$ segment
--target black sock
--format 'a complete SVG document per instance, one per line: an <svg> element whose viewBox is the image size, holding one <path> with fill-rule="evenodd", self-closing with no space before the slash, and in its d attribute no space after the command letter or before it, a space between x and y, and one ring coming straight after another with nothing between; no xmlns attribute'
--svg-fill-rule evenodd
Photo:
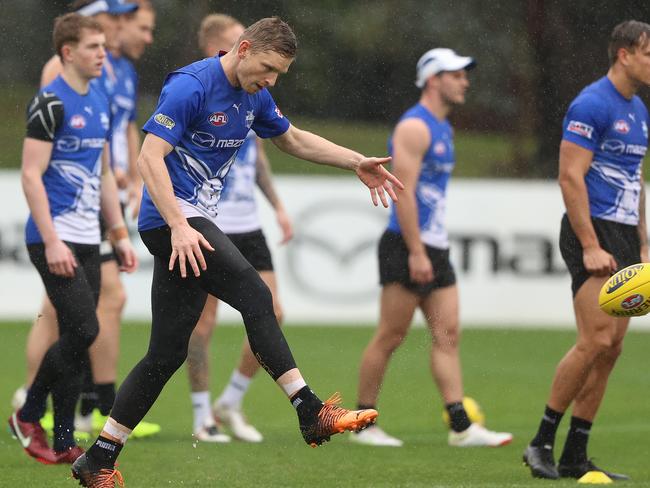
<svg viewBox="0 0 650 488"><path fill-rule="evenodd" d="M50 389L38 384L33 384L28 391L25 403L19 412L18 418L24 422L37 422L42 418L45 413L47 404L47 398L50 392Z"/></svg>
<svg viewBox="0 0 650 488"><path fill-rule="evenodd" d="M53 435L53 448L55 452L60 453L68 450L76 445L76 442L74 438L74 417L62 417L55 412L54 418Z"/></svg>
<svg viewBox="0 0 650 488"><path fill-rule="evenodd" d="M109 414L113 405L115 398L116 391L115 390L115 383L107 383L103 384L95 384L95 390L97 398L96 405L99 410L101 414L105 416Z"/></svg>
<svg viewBox="0 0 650 488"><path fill-rule="evenodd" d="M577 464L587 461L587 446L592 422L573 416L572 415L570 427L568 434L559 463L568 465Z"/></svg>
<svg viewBox="0 0 650 488"><path fill-rule="evenodd" d="M117 442L104 437L100 435L96 441L88 450L86 454L100 469L105 468L113 468L121 450L123 445Z"/></svg>
<svg viewBox="0 0 650 488"><path fill-rule="evenodd" d="M323 403L308 386L304 386L290 398L290 401L296 410L300 421L300 425L307 423L312 420L314 416L318 414L323 405Z"/></svg>
<svg viewBox="0 0 650 488"><path fill-rule="evenodd" d="M449 415L450 419L450 426L453 431L458 432L462 432L466 430L471 424L462 402L455 402L444 405Z"/></svg>
<svg viewBox="0 0 650 488"><path fill-rule="evenodd" d="M530 445L538 447L543 447L552 448L554 445L557 429L564 414L551 409L547 404L539 428L536 435L531 442Z"/></svg>

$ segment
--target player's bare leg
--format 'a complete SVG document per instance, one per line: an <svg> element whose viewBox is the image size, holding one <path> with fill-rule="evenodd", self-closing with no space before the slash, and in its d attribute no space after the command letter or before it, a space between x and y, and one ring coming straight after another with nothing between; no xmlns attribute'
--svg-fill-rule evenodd
<svg viewBox="0 0 650 488"><path fill-rule="evenodd" d="M431 371L445 405L457 402L462 402L463 392L461 366L459 354L460 330L459 322L458 287L454 285L433 291L421 301L420 307L425 317L432 336L432 345L430 363Z"/></svg>
<svg viewBox="0 0 650 488"><path fill-rule="evenodd" d="M605 393L609 376L616 362L622 351L623 342L629 323L629 318L614 318L612 330L611 343L607 350L597 356L586 380L583 386L575 397L569 431L558 465L559 476L579 478L588 471L597 471L601 469L593 465L589 459L587 446L591 427ZM619 480L627 479L629 476L616 473L606 472L612 479Z"/></svg>
<svg viewBox="0 0 650 488"><path fill-rule="evenodd" d="M420 307L425 317L432 336L431 365L431 371L450 418L450 429L447 442L453 447L478 447L482 446L495 447L507 445L512 441L512 435L508 433L491 431L480 425L471 423L463 405L463 390L462 373L459 350L460 338L459 309L458 286L450 285L433 291L421 300Z"/></svg>
<svg viewBox="0 0 650 488"><path fill-rule="evenodd" d="M590 276L578 290L574 298L574 309L578 334L576 343L565 355L557 366L545 412L536 435L524 455L525 460L530 467L534 476L546 478L556 478L561 475L554 462L553 451L557 429L564 414L574 400L578 398L589 381L601 382L603 374L612 367L604 366L618 355L616 351L620 348L619 333L624 332L626 327L620 329L618 320L600 311L597 300L600 289L608 277ZM586 450L591 420L578 417L575 411L571 421L569 447L563 451L563 460L569 462L569 452ZM595 404L600 403L606 382L606 377L603 385L591 392L591 399L586 391L577 410L582 414L587 414L593 418ZM604 364L600 365L603 369L600 373L596 372L592 373L602 359L613 354Z"/></svg>
<svg viewBox="0 0 650 488"><path fill-rule="evenodd" d="M401 344L407 335L416 309L421 298L398 283L390 283L383 286L380 297L380 318L378 326L372 338L363 353L359 371L358 398L358 408L375 408L389 361L392 355ZM404 443L399 439L391 436L378 426L372 427L350 438L352 441L368 445L394 447L400 447Z"/></svg>
<svg viewBox="0 0 650 488"><path fill-rule="evenodd" d="M597 299L602 284L606 281L606 277L590 277L579 289L574 300L574 308L578 332L576 344L571 348L559 363L552 383L548 406L555 411L564 413L583 387L598 357L608 353L614 345L617 334L616 319L602 312L598 306Z"/></svg>
<svg viewBox="0 0 650 488"><path fill-rule="evenodd" d="M259 369L260 365L251 350L247 337L245 337L242 345L239 363L236 369L232 374L228 384L214 404L213 411L218 422L225 425L237 439L249 442L261 442L263 438L262 434L251 424L247 420L242 411L242 401L253 378ZM274 312L279 326L283 323L283 311L279 300L277 283L274 271L259 271L260 276L271 292Z"/></svg>
<svg viewBox="0 0 650 488"><path fill-rule="evenodd" d="M391 356L402 343L408 333L414 314L419 302L419 297L399 284L392 283L383 286L380 299L380 321L373 337L363 353L360 367L358 395L358 402L360 406L372 406L376 405L387 366Z"/></svg>

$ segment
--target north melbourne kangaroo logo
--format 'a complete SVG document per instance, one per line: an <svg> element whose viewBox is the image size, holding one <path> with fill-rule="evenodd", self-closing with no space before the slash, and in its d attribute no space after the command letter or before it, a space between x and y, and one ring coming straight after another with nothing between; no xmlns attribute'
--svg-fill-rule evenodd
<svg viewBox="0 0 650 488"><path fill-rule="evenodd" d="M65 180L76 188L76 196L75 200L70 207L71 210L85 218L91 219L95 218L99 209L100 178L97 174L89 172L86 168L78 164L68 161L55 160L50 163L54 167Z"/></svg>

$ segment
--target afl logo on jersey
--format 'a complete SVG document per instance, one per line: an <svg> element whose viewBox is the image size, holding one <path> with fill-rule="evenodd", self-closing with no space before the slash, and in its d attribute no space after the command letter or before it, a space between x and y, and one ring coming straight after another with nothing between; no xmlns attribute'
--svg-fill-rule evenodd
<svg viewBox="0 0 650 488"><path fill-rule="evenodd" d="M446 150L446 146L444 142L440 141L436 142L433 149L434 149L434 153L438 156L442 156L445 154Z"/></svg>
<svg viewBox="0 0 650 488"><path fill-rule="evenodd" d="M215 112L210 115L208 121L213 125L218 127L221 126L226 125L228 122L228 116L223 112Z"/></svg>
<svg viewBox="0 0 650 488"><path fill-rule="evenodd" d="M620 119L618 119L614 124L614 130L622 134L626 134L630 132L630 127L626 120Z"/></svg>
<svg viewBox="0 0 650 488"><path fill-rule="evenodd" d="M74 114L70 119L70 120L69 124L71 128L78 129L83 129L86 125L86 120L83 115L79 114Z"/></svg>

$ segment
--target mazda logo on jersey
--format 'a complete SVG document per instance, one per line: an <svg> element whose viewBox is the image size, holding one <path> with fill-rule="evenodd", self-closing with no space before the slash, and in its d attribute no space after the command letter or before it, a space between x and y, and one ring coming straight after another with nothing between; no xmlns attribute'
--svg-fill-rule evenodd
<svg viewBox="0 0 650 488"><path fill-rule="evenodd" d="M80 146L81 142L79 138L75 136L61 136L56 142L56 150L63 152L73 152L78 150Z"/></svg>
<svg viewBox="0 0 650 488"><path fill-rule="evenodd" d="M614 130L622 134L626 134L630 132L630 127L626 120L620 119L614 123Z"/></svg>
<svg viewBox="0 0 650 488"><path fill-rule="evenodd" d="M71 128L78 129L83 129L86 125L86 120L84 116L80 114L75 114L71 116L69 124Z"/></svg>
<svg viewBox="0 0 650 488"><path fill-rule="evenodd" d="M215 136L209 133L201 131L195 131L191 137L192 142L200 147L209 148L214 146L216 140Z"/></svg>
<svg viewBox="0 0 650 488"><path fill-rule="evenodd" d="M223 112L216 112L214 113L213 113L209 116L208 121L213 125L218 127L221 126L226 125L228 122L228 116Z"/></svg>

